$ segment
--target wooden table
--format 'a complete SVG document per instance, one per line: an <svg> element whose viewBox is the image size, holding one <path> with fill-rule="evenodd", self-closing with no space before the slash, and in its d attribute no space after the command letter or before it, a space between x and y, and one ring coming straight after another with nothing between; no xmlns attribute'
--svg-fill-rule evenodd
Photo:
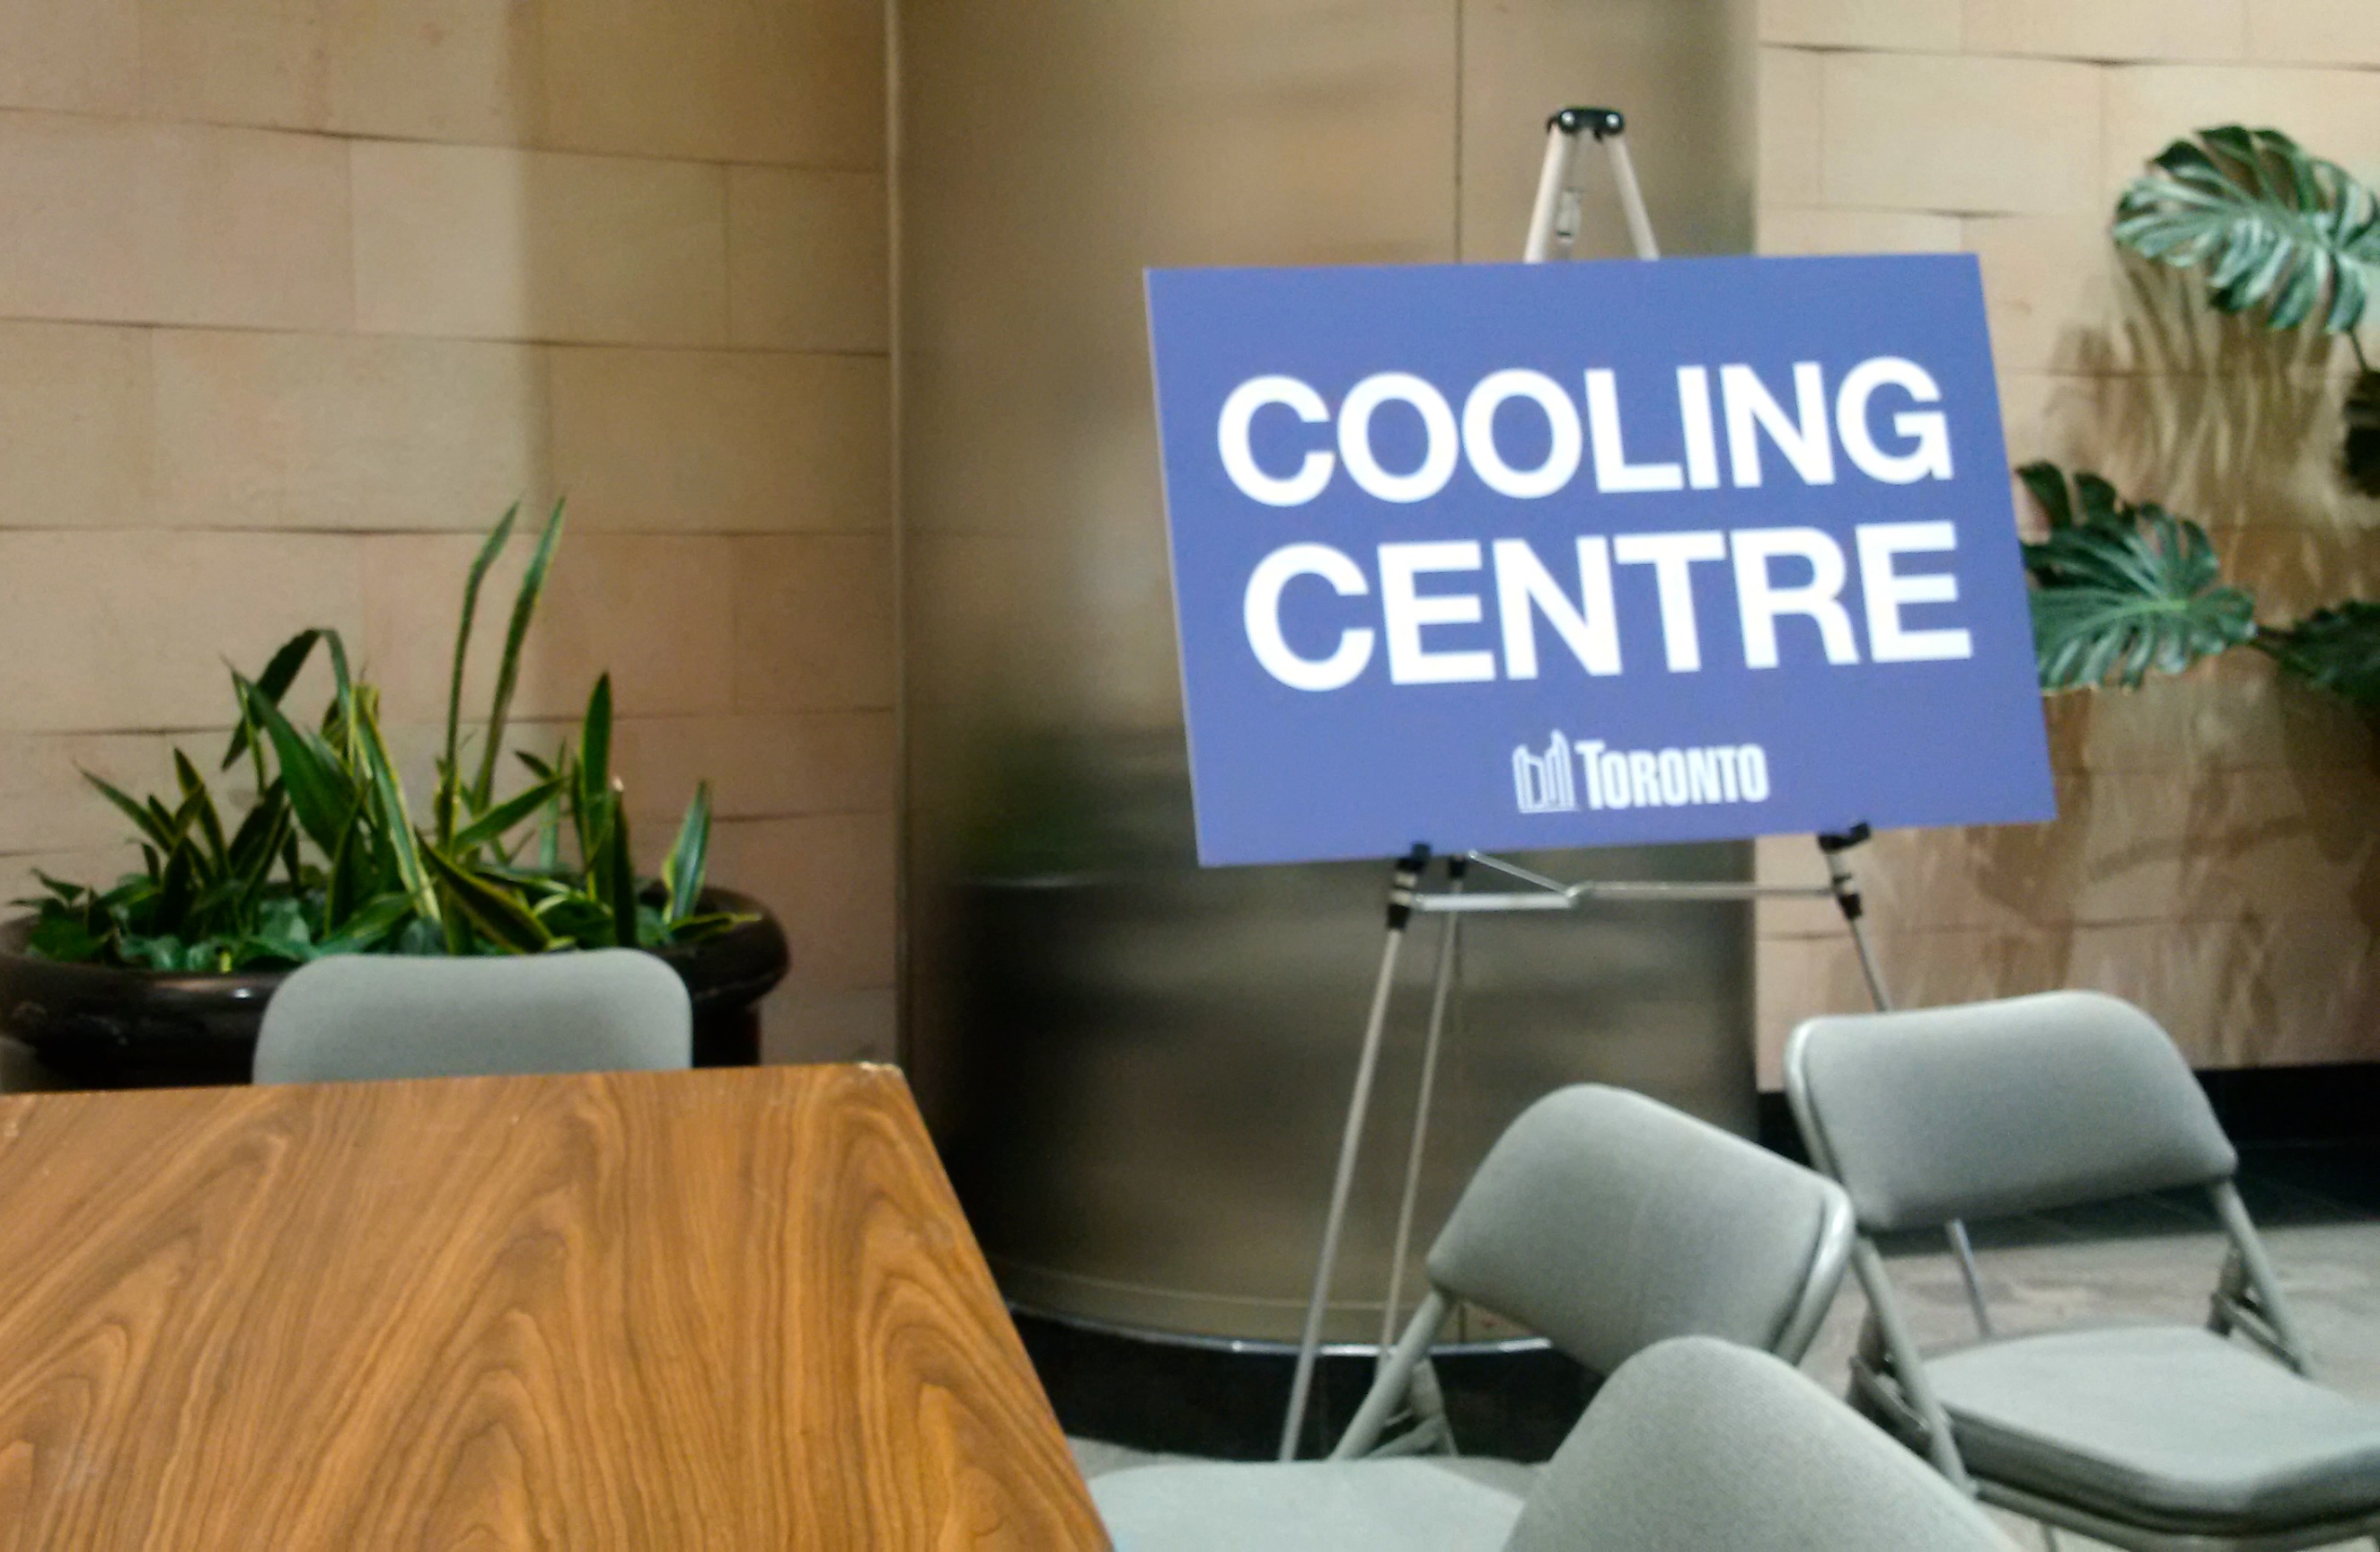
<svg viewBox="0 0 2380 1552"><path fill-rule="evenodd" d="M815 1067L0 1097L0 1550L551 1548L554 1550L1104 1546L1084 1486L896 1072L882 1067Z"/></svg>

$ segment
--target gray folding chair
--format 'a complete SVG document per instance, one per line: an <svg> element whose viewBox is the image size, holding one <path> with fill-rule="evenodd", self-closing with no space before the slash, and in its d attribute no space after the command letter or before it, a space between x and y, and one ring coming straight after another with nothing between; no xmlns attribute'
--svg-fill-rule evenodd
<svg viewBox="0 0 2380 1552"><path fill-rule="evenodd" d="M1549 1463L1506 1545L1511 1552L2013 1552L1973 1501L1798 1372L1772 1356L1706 1338L1682 1338L1651 1347L1621 1366Z"/></svg>
<svg viewBox="0 0 2380 1552"><path fill-rule="evenodd" d="M2034 1519L2143 1552L2305 1548L2380 1534L2380 1411L2305 1381L2305 1352L2233 1181L2237 1157L2170 1038L2139 1009L2099 993L2059 992L1925 1011L1813 1019L1795 1030L1785 1057L1788 1095L1813 1157L1848 1187L1863 1234L1852 1262L1874 1311L1853 1365L1854 1402L1928 1456L1949 1481ZM2206 1188L2230 1248L2205 1328L2139 1326L1994 1338L1930 1359L1921 1352L1897 1306L1872 1234L2069 1206L2185 1185Z"/></svg>
<svg viewBox="0 0 2380 1552"><path fill-rule="evenodd" d="M1419 1449L1452 1448L1425 1358L1457 1298L1532 1328L1596 1373L1609 1375L1641 1349L1675 1335L1706 1335L1796 1358L1806 1349L1842 1277L1852 1231L1849 1203L1834 1184L1755 1146L1632 1092L1579 1085L1536 1101L1507 1129L1473 1177L1427 1259L1430 1288L1327 1462L1154 1466L1099 1477L1093 1494L1121 1546L1138 1552L1196 1547L1396 1548L1501 1546L1536 1473L1503 1462L1412 1458ZM1415 1427L1383 1446L1382 1433L1402 1407L1414 1413Z"/></svg>
<svg viewBox="0 0 2380 1552"><path fill-rule="evenodd" d="M527 956L464 958L349 955L322 959L302 966L282 982L266 1008L253 1061L253 1080L264 1084L479 1074L680 1069L691 1065L691 1011L687 993L675 972L655 956L634 950L613 949Z"/></svg>

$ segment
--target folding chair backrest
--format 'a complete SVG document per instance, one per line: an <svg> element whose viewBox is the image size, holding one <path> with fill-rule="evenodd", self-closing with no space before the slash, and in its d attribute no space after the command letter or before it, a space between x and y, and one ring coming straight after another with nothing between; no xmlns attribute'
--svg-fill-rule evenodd
<svg viewBox="0 0 2380 1552"><path fill-rule="evenodd" d="M1509 1127L1475 1174L1428 1257L1435 1286L1542 1333L1591 1369L1608 1375L1641 1349L1668 1337L1699 1333L1799 1356L1842 1274L1852 1231L1849 1205L1834 1183L1746 1141L1634 1093L1581 1085L1540 1098Z"/></svg>
<svg viewBox="0 0 2380 1552"><path fill-rule="evenodd" d="M1694 1338L1663 1342L1633 1359L1616 1373L1545 1469L1507 1544L1507 1552L2011 1552L1980 1509L1917 1458L1781 1361L1720 1341Z"/></svg>
<svg viewBox="0 0 2380 1552"><path fill-rule="evenodd" d="M1820 1017L1795 1030L1785 1060L1788 1094L1812 1152L1846 1185L1864 1228L1873 1231L1912 1229L2070 1206L2178 1186L2212 1184L2230 1178L2238 1160L2202 1091L2167 1034L2143 1012L2119 999L2093 992L2063 991L1903 1012Z"/></svg>
<svg viewBox="0 0 2380 1552"><path fill-rule="evenodd" d="M691 1065L691 1011L684 983L664 962L640 951L612 949L538 955L476 958L350 955L316 960L295 972L278 988L265 1011L252 1068L257 1083L276 1083L480 1074L674 1069Z"/></svg>

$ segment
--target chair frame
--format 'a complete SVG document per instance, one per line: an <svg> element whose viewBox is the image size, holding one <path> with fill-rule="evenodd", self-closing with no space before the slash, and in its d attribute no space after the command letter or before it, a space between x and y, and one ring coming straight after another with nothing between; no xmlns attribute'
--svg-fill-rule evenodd
<svg viewBox="0 0 2380 1552"><path fill-rule="evenodd" d="M2380 1548L2380 1511L2250 1534L2206 1534L2120 1519L1972 1472L1957 1449L1951 1420L1925 1376L1923 1354L1896 1302L1882 1255L1864 1228L1857 1231L1851 1267L1870 1305L1851 1365L1852 1404L1924 1455L1952 1483L1987 1502L2049 1526L2069 1529L2136 1552L2288 1552L2368 1538ZM2279 1288L2277 1275L2231 1177L2206 1187L2228 1248L2211 1301L2206 1328L2219 1336L2240 1335L2301 1377L2308 1373L2307 1352ZM1834 1179L1841 1178L1810 1095L1804 1044L1789 1042L1783 1072L1789 1104L1816 1167ZM1980 1339L1995 1340L1980 1281L1969 1284Z"/></svg>
<svg viewBox="0 0 2380 1552"><path fill-rule="evenodd" d="M1384 1353L1375 1379L1328 1460L1341 1461L1428 1452L1456 1454L1452 1434L1428 1359L1429 1351L1453 1309L1454 1301L1434 1283L1392 1348ZM1835 1297L1848 1260L1853 1255L1856 1225L1847 1196L1828 1196L1813 1252L1795 1302L1768 1351L1790 1364L1805 1354ZM1381 1437L1402 1405L1410 1408L1415 1426L1384 1443Z"/></svg>

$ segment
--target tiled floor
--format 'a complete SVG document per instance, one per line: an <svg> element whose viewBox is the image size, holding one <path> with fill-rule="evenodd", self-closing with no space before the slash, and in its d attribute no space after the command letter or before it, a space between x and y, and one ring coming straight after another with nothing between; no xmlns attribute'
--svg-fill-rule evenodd
<svg viewBox="0 0 2380 1552"><path fill-rule="evenodd" d="M1986 1292L2000 1331L2017 1333L2076 1321L2140 1319L2194 1324L2204 1319L2223 1250L2210 1213L2197 1194L2170 1194L2127 1204L2018 1219L1977 1228L1975 1236ZM2380 1145L2370 1148L2257 1149L2245 1156L2240 1182L2313 1357L2315 1378L2353 1395L2380 1402ZM1961 1280L1948 1252L1928 1236L1886 1246L1903 1311L1928 1347L1965 1340L1973 1330ZM1803 1367L1830 1388L1840 1388L1865 1305L1856 1285L1848 1281ZM1076 1455L1089 1476L1157 1459L1099 1441L1075 1440ZM2007 1518L2021 1547L2040 1545L2029 1524ZM2099 1544L2061 1534L2064 1552L2084 1552Z"/></svg>

